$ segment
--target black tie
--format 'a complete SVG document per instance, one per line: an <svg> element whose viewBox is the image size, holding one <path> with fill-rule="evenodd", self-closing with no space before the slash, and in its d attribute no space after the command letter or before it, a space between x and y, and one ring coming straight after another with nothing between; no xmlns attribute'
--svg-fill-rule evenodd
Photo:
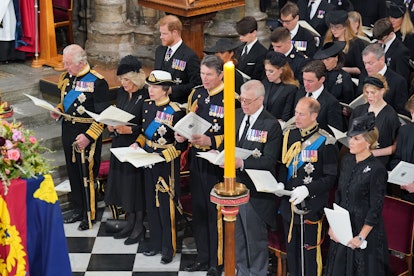
<svg viewBox="0 0 414 276"><path fill-rule="evenodd" d="M310 21L311 19L312 6L314 3L314 1L310 1L309 5L308 6L306 11L307 13L307 17Z"/></svg>
<svg viewBox="0 0 414 276"><path fill-rule="evenodd" d="M247 44L246 44L243 49L242 55L240 57L240 61L241 61L246 57L248 50Z"/></svg>
<svg viewBox="0 0 414 276"><path fill-rule="evenodd" d="M247 119L245 123L244 129L241 137L239 141L242 142L246 137L248 130L250 126L250 114L249 116L248 114Z"/></svg>
<svg viewBox="0 0 414 276"><path fill-rule="evenodd" d="M307 95L307 97L312 97L312 93L308 92Z"/></svg>

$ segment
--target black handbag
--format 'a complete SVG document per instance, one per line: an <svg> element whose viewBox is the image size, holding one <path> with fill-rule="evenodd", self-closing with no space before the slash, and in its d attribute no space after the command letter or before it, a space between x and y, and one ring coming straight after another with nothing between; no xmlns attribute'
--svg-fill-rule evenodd
<svg viewBox="0 0 414 276"><path fill-rule="evenodd" d="M105 231L108 233L116 233L122 230L126 225L127 221L124 219L107 219L105 225Z"/></svg>

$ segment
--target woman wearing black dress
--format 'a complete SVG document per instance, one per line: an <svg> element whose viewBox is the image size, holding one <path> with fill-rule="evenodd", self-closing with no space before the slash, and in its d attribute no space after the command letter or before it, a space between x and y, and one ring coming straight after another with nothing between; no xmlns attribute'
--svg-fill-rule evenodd
<svg viewBox="0 0 414 276"><path fill-rule="evenodd" d="M384 77L378 74L374 74L365 78L363 82L363 93L367 103L356 107L352 113L349 121L352 122L353 118L361 116L369 112L373 112L375 115L375 124L379 132L379 136L378 140L379 144L378 148L372 149L370 152L382 162L384 166L387 166L391 155L394 154L396 146L395 146L400 124L397 113L384 99L384 95L388 89L388 85Z"/></svg>
<svg viewBox="0 0 414 276"><path fill-rule="evenodd" d="M146 256L152 256L162 253L161 263L166 264L170 263L176 253L176 241L177 237L176 228L176 207L179 196L180 168L180 155L186 146L184 143L176 143L174 136L174 130L170 127L175 125L185 114L175 102L171 102L168 95L168 90L174 83L169 72L154 69L146 80L150 98L144 102L142 112L142 127L143 133L138 137L137 141L142 148L149 153L157 154L163 157L165 161L157 163L144 169L146 205L146 209L149 225L150 239L147 250L142 253ZM135 142L133 146L139 146Z"/></svg>
<svg viewBox="0 0 414 276"><path fill-rule="evenodd" d="M140 239L144 237L145 231L143 224L144 202L143 170L136 168L128 162L120 162L115 156L111 154L109 175L107 185L105 189L105 200L106 204L120 206L126 213L127 224L122 230L113 236L117 239L127 238L124 243L129 244L137 243ZM117 92L116 105L119 108L136 116L130 122L137 125L130 125L108 126L108 130L112 133L112 148L131 146L141 132L141 113L143 102L148 96L148 91L144 88L145 82L145 74L141 67L141 62L134 56L128 55L121 59L117 72L122 85Z"/></svg>
<svg viewBox="0 0 414 276"><path fill-rule="evenodd" d="M389 256L386 235L382 215L383 201L385 194L388 174L384 166L372 155L371 150L377 146L378 132L375 126L375 115L371 112L353 120L348 134L349 138L350 153L342 159L338 187L335 197L335 203L349 211L353 238L345 245L340 244L335 234L330 227L329 234L331 240L326 271L326 275L359 275L363 276L370 275L376 276L389 275ZM367 241L366 248L362 245Z"/></svg>
<svg viewBox="0 0 414 276"><path fill-rule="evenodd" d="M264 63L266 77L262 82L265 88L264 108L269 111L277 120L287 122L294 114L294 100L300 83L294 78L294 74L285 55L278 52L269 51L266 56Z"/></svg>

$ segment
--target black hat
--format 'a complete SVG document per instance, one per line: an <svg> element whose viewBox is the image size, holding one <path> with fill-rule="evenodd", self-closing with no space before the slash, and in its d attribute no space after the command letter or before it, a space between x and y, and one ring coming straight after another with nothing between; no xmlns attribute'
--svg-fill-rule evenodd
<svg viewBox="0 0 414 276"><path fill-rule="evenodd" d="M172 79L172 77L170 73L166 71L159 70L155 70L150 73L150 74L146 79L146 83L148 84L161 85L170 86L175 84L175 83Z"/></svg>
<svg viewBox="0 0 414 276"><path fill-rule="evenodd" d="M375 126L375 116L373 112L369 112L359 117L353 119L352 123L349 130L347 134L348 137L352 137L373 130Z"/></svg>
<svg viewBox="0 0 414 276"><path fill-rule="evenodd" d="M237 48L241 45L241 43L237 43L232 40L228 38L222 38L218 39L213 47L209 48L204 51L207 54L213 54L219 52L231 51L236 49Z"/></svg>
<svg viewBox="0 0 414 276"><path fill-rule="evenodd" d="M335 56L337 56L345 47L346 43L342 41L335 41L333 42L329 42L325 43L321 49L320 49L314 54L313 59L320 60Z"/></svg>
<svg viewBox="0 0 414 276"><path fill-rule="evenodd" d="M367 76L363 81L363 85L368 84L373 85L378 88L384 88L384 83L379 79L375 77L371 76Z"/></svg>
<svg viewBox="0 0 414 276"><path fill-rule="evenodd" d="M398 18L403 17L404 14L406 10L406 7L402 5L398 5L398 4L392 2L389 7L388 10L388 15L393 18Z"/></svg>
<svg viewBox="0 0 414 276"><path fill-rule="evenodd" d="M340 24L345 25L346 21L348 18L348 13L344 10L334 10L329 12L328 12L325 18L326 24L329 26L331 24L335 25Z"/></svg>
<svg viewBox="0 0 414 276"><path fill-rule="evenodd" d="M137 59L137 57L131 55L127 55L120 60L117 70L117 76L125 74L129 72L139 72L139 71L142 67L142 66L141 62Z"/></svg>
<svg viewBox="0 0 414 276"><path fill-rule="evenodd" d="M288 61L287 57L283 54L278 52L270 51L269 51L266 56L265 60L269 60L270 64L279 68L285 65Z"/></svg>

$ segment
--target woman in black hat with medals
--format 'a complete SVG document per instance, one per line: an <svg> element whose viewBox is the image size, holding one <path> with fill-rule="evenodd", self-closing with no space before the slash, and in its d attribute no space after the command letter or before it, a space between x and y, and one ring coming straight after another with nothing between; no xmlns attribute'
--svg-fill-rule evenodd
<svg viewBox="0 0 414 276"><path fill-rule="evenodd" d="M174 130L170 127L175 125L185 114L175 102L171 102L168 93L170 86L175 85L169 72L154 69L146 80L150 98L144 102L142 116L142 132L134 145L142 147L147 152L157 154L166 160L144 168L146 206L147 216L149 224L150 239L147 249L142 253L146 256L152 256L162 253L161 264L167 264L171 262L176 253L176 219L177 215L176 208L179 196L180 168L180 154L187 146L176 142L174 136Z"/></svg>
<svg viewBox="0 0 414 276"><path fill-rule="evenodd" d="M352 231L352 238L344 244L340 243L338 237L331 227L328 232L331 240L326 270L326 275L370 275L377 276L390 275L388 247L382 214L383 202L386 191L387 180L388 176L386 168L372 155L371 150L377 148L378 131L375 125L375 114L370 112L354 119L348 132L350 153L342 158L338 187L335 197L335 203L349 212Z"/></svg>
<svg viewBox="0 0 414 276"><path fill-rule="evenodd" d="M145 229L143 225L144 201L143 170L136 168L128 162L121 162L111 153L110 167L107 184L105 188L105 202L109 205L113 205L121 207L126 213L127 225L119 232L114 234L114 238L119 239L127 238L124 243L129 244L137 243L139 239L144 237ZM129 55L121 59L117 69L117 74L121 82L121 86L117 92L116 107L136 116L130 122L136 125L107 126L112 136L112 148L123 147L128 147L133 143L141 132L141 120L142 106L145 99L148 98L148 91L144 88L145 82L145 74L141 67L141 63L135 56Z"/></svg>
<svg viewBox="0 0 414 276"><path fill-rule="evenodd" d="M294 74L288 62L287 58L284 54L277 52L269 51L266 56L264 63L266 77L262 82L265 88L264 108L268 111L277 119L284 122L288 121L294 114L294 104L295 98L299 85L299 81L294 78Z"/></svg>
<svg viewBox="0 0 414 276"><path fill-rule="evenodd" d="M322 60L325 65L327 70L326 75L326 79L324 84L328 91L337 98L339 102L345 103L349 103L355 98L354 93L354 85L351 79L350 74L342 69L344 61L344 55L343 50L345 46L345 42L341 41L335 41L331 42L328 42L323 45L323 47L316 52L313 58L318 60Z"/></svg>
<svg viewBox="0 0 414 276"><path fill-rule="evenodd" d="M374 156L381 161L384 166L387 166L390 158L395 151L395 145L400 125L397 113L384 99L384 95L388 89L388 85L384 77L378 74L374 74L365 78L363 82L363 94L367 102L365 104L357 106L352 112L349 123L351 123L354 118L361 116L369 112L373 112L375 116L375 124L379 132L379 136L378 140L379 144L378 148L372 149L371 151Z"/></svg>
<svg viewBox="0 0 414 276"><path fill-rule="evenodd" d="M343 70L347 72L353 76L358 76L361 72L361 70L365 70L361 55L362 51L367 44L367 42L359 38L353 31L350 25L347 12L342 10L338 10L329 12L326 17L326 23L329 28L327 32L325 37L324 44L328 42L337 41L341 41L345 42L345 46L343 50L345 57L344 65Z"/></svg>

